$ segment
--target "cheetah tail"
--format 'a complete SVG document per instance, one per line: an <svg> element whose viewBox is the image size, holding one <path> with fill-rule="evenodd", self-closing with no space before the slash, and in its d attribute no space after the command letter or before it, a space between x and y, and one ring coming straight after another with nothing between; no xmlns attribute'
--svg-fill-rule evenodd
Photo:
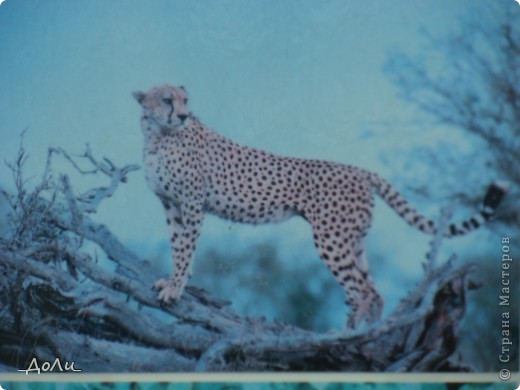
<svg viewBox="0 0 520 390"><path fill-rule="evenodd" d="M412 226L425 233L430 234L435 234L437 229L435 222L418 213L408 202L405 198L386 181L377 174L371 173L370 177L373 187L379 196L407 222ZM451 237L466 234L479 228L486 222L493 217L495 211L508 191L508 184L503 182L495 181L489 185L485 196L483 200L483 206L479 212L469 219L457 224L450 224L447 230L444 234L445 237Z"/></svg>

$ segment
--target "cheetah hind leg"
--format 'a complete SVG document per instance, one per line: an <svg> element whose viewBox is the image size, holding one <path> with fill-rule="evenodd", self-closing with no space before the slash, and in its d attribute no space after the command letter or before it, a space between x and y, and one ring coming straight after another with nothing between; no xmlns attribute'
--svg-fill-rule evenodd
<svg viewBox="0 0 520 390"><path fill-rule="evenodd" d="M376 290L374 282L369 273L369 267L367 257L363 245L364 237L357 240L355 269L360 272L362 278L358 279L358 283L362 283L354 289L346 288L346 293L352 303L352 310L347 319L347 328L353 329L361 325L364 320L369 325L381 319L384 306L384 300ZM352 294L351 290L355 290L355 294Z"/></svg>
<svg viewBox="0 0 520 390"><path fill-rule="evenodd" d="M369 281L367 281L370 287L364 294L355 294L355 296L351 293L348 294L347 304L349 304L351 311L348 316L346 325L347 329L354 329L360 326L365 321L369 325L381 319L384 303L382 298Z"/></svg>
<svg viewBox="0 0 520 390"><path fill-rule="evenodd" d="M383 300L377 292L368 271L368 263L361 244L364 236L363 231L359 232L354 229L344 228L344 233L352 232L356 235L342 237L341 230L331 230L324 227L318 214L307 213L306 218L312 225L314 242L320 257L344 291L346 299L346 303L350 308L350 313L347 318L346 327L350 329L356 328L365 320L370 323L380 320L383 306Z"/></svg>

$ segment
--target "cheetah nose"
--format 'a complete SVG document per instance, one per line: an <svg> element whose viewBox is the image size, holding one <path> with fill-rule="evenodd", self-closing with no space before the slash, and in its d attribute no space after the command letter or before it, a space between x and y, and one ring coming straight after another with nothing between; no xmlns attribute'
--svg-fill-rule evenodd
<svg viewBox="0 0 520 390"><path fill-rule="evenodd" d="M188 117L188 115L186 114L178 114L177 116L183 123Z"/></svg>

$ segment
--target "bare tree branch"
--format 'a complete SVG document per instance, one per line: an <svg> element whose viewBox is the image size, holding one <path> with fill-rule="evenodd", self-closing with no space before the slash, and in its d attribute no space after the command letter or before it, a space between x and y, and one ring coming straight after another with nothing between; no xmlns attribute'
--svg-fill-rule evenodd
<svg viewBox="0 0 520 390"><path fill-rule="evenodd" d="M88 148L83 157L93 168L81 168L70 155L60 149L50 149L42 181L34 190L28 190L22 178L23 157L14 164L14 175L22 195L9 195L15 202L11 239L0 241L0 296L8 305L0 309L0 367L25 370L34 357L41 362L52 362L57 358L64 362L72 362L84 372L192 371L434 371L466 369L452 360L457 327L464 313L467 275L474 269L471 265L458 266L454 258L436 268L436 259L440 238L433 239L425 279L406 298L388 318L365 329L318 334L281 323L239 316L229 308L229 303L213 298L202 290L190 286L177 303L162 307L150 287L161 276L153 266L130 251L104 226L93 221L89 216L101 202L111 197L130 172L138 169L134 164L119 168L107 159L98 161ZM82 174L103 174L110 182L109 187L93 189L82 195L76 195L69 176L52 174L52 157L57 154L63 156ZM97 260L85 246L86 242L96 243L103 251L104 256ZM449 216L443 215L441 223L447 223ZM18 214L22 201L24 211Z"/></svg>

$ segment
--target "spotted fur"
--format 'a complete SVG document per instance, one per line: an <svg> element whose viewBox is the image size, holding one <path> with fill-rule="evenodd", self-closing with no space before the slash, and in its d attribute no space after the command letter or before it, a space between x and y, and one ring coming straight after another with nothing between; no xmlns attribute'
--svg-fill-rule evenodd
<svg viewBox="0 0 520 390"><path fill-rule="evenodd" d="M346 325L354 329L365 320L370 323L380 319L384 301L378 293L370 276L362 242L371 226L375 191L392 208L411 225L426 233L436 233L435 223L416 212L392 186L378 175L357 167L325 161L283 157L235 143L203 125L187 108L188 97L185 88L163 85L146 92L134 92L134 96L143 108L141 124L144 135L144 159L148 185L163 203L170 232L171 246L174 262L174 273L167 279L159 280L154 286L159 292L158 298L166 303L179 299L189 277L191 265L205 214L210 213L232 221L255 224L278 222L295 215L301 216L311 224L314 242L320 257L345 291L346 301L352 308ZM452 224L444 235L449 236L463 234L477 228L492 216L504 193L503 187L492 185L486 197L484 210L460 226Z"/></svg>

